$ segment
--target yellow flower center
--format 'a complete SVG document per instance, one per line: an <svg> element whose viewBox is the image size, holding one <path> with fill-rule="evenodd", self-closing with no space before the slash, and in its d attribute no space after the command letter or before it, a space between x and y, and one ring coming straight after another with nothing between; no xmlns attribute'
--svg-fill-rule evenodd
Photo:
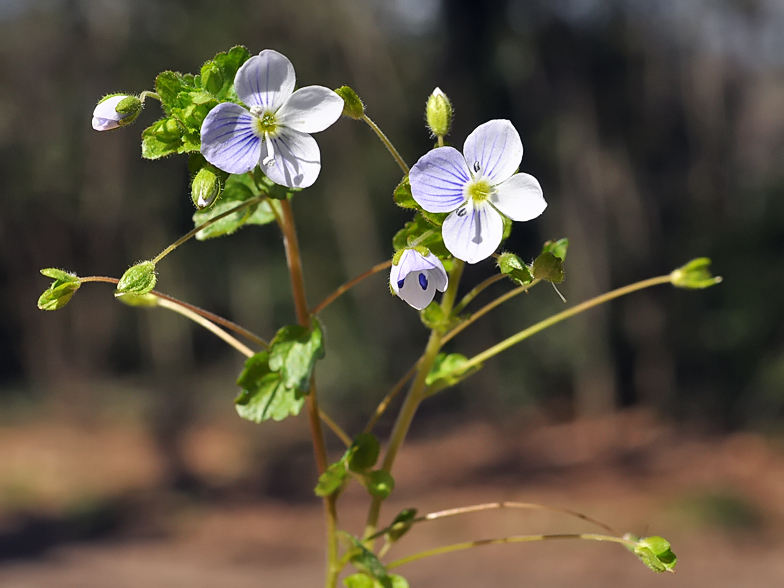
<svg viewBox="0 0 784 588"><path fill-rule="evenodd" d="M493 188L487 180L483 179L479 179L470 183L467 188L467 195L478 203L487 199L493 192Z"/></svg>

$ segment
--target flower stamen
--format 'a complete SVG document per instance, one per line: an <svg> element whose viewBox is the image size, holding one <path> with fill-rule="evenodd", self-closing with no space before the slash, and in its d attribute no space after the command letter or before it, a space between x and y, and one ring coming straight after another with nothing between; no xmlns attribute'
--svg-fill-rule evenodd
<svg viewBox="0 0 784 588"><path fill-rule="evenodd" d="M264 166L271 167L275 165L275 161L274 150L272 139L270 133L266 133L265 140L267 147L267 155L262 162Z"/></svg>

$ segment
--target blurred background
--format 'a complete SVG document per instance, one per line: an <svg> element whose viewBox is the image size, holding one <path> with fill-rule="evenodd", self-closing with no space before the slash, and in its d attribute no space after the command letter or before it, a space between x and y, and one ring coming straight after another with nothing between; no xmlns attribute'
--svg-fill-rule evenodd
<svg viewBox="0 0 784 588"><path fill-rule="evenodd" d="M433 144L424 127L424 101L437 85L450 97L457 112L450 139L457 148L479 123L508 117L520 132L526 150L521 169L539 178L550 207L537 221L516 224L506 247L531 261L547 239L570 238L563 293L570 305L627 283L668 272L695 257L708 256L725 282L707 291L688 292L664 286L635 294L550 329L488 363L480 373L423 405L395 472L399 487L382 521L408 505L433 510L488 500L526 500L571 507L638 534L662 534L674 541L681 571L670 579L652 575L623 551L600 545L507 546L427 560L400 570L414 586L657 584L692 586L780 585L784 580L784 304L784 4L778 0L223 0L0 0L0 583L4 586L318 586L323 561L320 507L311 493L316 474L304 418L255 426L236 417L232 403L243 358L211 334L162 309L133 309L117 303L106 284L85 284L65 310L47 314L34 305L49 281L37 272L46 266L117 278L134 262L150 258L193 226L186 157L151 162L140 159L140 132L160 115L152 100L131 128L99 134L89 126L94 105L105 93L151 91L156 74L167 69L194 73L214 54L241 43L253 53L272 47L292 59L300 85L351 86L410 165ZM390 199L401 172L367 125L345 119L317 137L324 162L318 183L295 199L310 304L392 254L391 237L411 217ZM362 283L324 312L329 351L318 367L320 402L351 433L357 433L380 399L422 352L427 333L413 310L388 294L384 273ZM162 261L157 289L232 319L269 339L280 325L295 321L280 235L269 225L208 242L190 242ZM579 524L553 516L503 513L430 524L394 550L396 555L450 542L510 534L582 530ZM551 288L541 286L493 311L448 347L469 356L565 307ZM359 533L366 500L357 488L346 495L345 529ZM474 284L495 271L490 262L468 268L463 284ZM476 308L511 288L501 281L474 303ZM377 428L383 438L393 426L390 414Z"/></svg>

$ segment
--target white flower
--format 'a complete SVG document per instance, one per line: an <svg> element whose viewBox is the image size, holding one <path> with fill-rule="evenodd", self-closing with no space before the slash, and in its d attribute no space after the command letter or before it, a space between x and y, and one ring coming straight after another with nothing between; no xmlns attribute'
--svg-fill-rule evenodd
<svg viewBox="0 0 784 588"><path fill-rule="evenodd" d="M443 292L448 288L448 276L440 260L429 251L427 257L412 249L405 249L400 257L396 265L392 265L390 273L390 285L395 294L417 310L421 310L430 304L434 298L436 290Z"/></svg>
<svg viewBox="0 0 784 588"><path fill-rule="evenodd" d="M320 173L320 153L317 143L309 134L325 130L341 116L344 100L330 89L320 86L310 86L294 91L296 78L293 66L285 56L273 50L264 50L257 56L252 57L238 69L235 79L235 89L239 98L250 110L231 102L221 103L209 112L201 127L201 152L209 162L228 173L241 174L250 171L258 164L266 175L275 183L289 187L304 188L313 184Z"/></svg>
<svg viewBox="0 0 784 588"><path fill-rule="evenodd" d="M115 129L130 123L137 116L141 109L141 101L135 97L124 95L118 95L109 97L100 102L94 109L92 121L92 127L98 131L103 131ZM128 102L128 108L124 109L124 112L118 112L117 107L121 102L130 98L136 98ZM131 120L124 120L131 116Z"/></svg>
<svg viewBox="0 0 784 588"><path fill-rule="evenodd" d="M523 147L518 133L509 120L492 120L476 128L465 141L463 154L451 147L437 148L424 155L410 171L409 178L413 197L426 211L436 213L451 212L442 225L442 236L447 249L457 258L472 264L487 258L498 248L503 236L503 215L514 221L527 221L539 216L547 206L538 181L529 174L515 173L522 159Z"/></svg>

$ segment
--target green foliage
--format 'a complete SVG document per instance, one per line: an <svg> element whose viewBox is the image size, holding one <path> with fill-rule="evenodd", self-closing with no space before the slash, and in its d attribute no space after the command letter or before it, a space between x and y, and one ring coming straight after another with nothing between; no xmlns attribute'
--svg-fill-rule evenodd
<svg viewBox="0 0 784 588"><path fill-rule="evenodd" d="M54 268L46 268L41 270L41 274L54 280L47 290L42 293L37 302L38 309L50 311L57 310L65 306L70 300L81 285L77 275Z"/></svg>
<svg viewBox="0 0 784 588"><path fill-rule="evenodd" d="M367 586L387 588L404 588L408 585L402 577L387 574L386 569L375 554L369 550L355 537L341 531L341 537L348 545L349 560L355 568L373 581L369 585L366 580L354 577L360 574L350 575L352 584L346 583L349 588L363 588ZM397 582L394 578L400 578Z"/></svg>
<svg viewBox="0 0 784 588"><path fill-rule="evenodd" d="M284 326L276 334L271 344L269 355L269 366L272 371L280 373L283 384L288 388L296 388L302 391L308 391L310 383L310 378L316 361L324 357L325 353L322 327L318 318L312 317L312 328L295 325Z"/></svg>
<svg viewBox="0 0 784 588"><path fill-rule="evenodd" d="M674 568L677 562L677 557L671 549L670 543L664 538L657 536L653 536L637 540L632 550L640 559L643 563L653 571L658 573L662 573L667 571L674 572Z"/></svg>
<svg viewBox="0 0 784 588"><path fill-rule="evenodd" d="M389 472L380 469L372 472L366 477L366 486L370 494L375 497L386 499L394 489L395 485L394 479Z"/></svg>
<svg viewBox="0 0 784 588"><path fill-rule="evenodd" d="M500 271L514 282L517 286L524 286L530 284L534 279L528 266L524 264L518 256L512 253L507 252L500 255L497 262Z"/></svg>
<svg viewBox="0 0 784 588"><path fill-rule="evenodd" d="M395 518L385 534L386 540L391 543L395 542L408 532L413 525L418 511L416 508L409 508L401 511Z"/></svg>
<svg viewBox="0 0 784 588"><path fill-rule="evenodd" d="M281 374L271 370L269 366L269 352L263 351L251 357L245 362L245 366L237 381L237 385L241 387L242 391L234 401L237 411L242 418L258 423L270 419L278 421L282 420L289 416L299 414L305 400L305 393L295 388L289 388L284 385L281 379Z"/></svg>
<svg viewBox="0 0 784 588"><path fill-rule="evenodd" d="M451 387L483 368L482 364L476 365L467 369L463 366L468 360L464 355L457 353L449 354L439 353L425 381L428 386L428 395L434 394L446 388Z"/></svg>
<svg viewBox="0 0 784 588"><path fill-rule="evenodd" d="M548 281L555 284L563 282L565 276L563 267L562 260L549 251L544 251L535 260L532 267L532 273L534 278Z"/></svg>
<svg viewBox="0 0 784 588"><path fill-rule="evenodd" d="M127 294L143 295L148 293L154 288L157 281L155 264L151 261L144 261L133 266L124 273L116 287L115 296Z"/></svg>
<svg viewBox="0 0 784 588"><path fill-rule="evenodd" d="M562 261L565 261L569 244L569 240L567 238L563 238L556 241L549 241L545 242L542 252L549 252Z"/></svg>
<svg viewBox="0 0 784 588"><path fill-rule="evenodd" d="M378 580L368 575L361 573L357 573L347 577L343 580L344 584L347 588L409 588L409 584L404 577L394 574L388 575L387 579L383 580Z"/></svg>
<svg viewBox="0 0 784 588"><path fill-rule="evenodd" d="M445 330L444 325L445 319L443 310L438 302L434 301L420 311L420 318L423 324L429 329L434 329L432 330L440 329Z"/></svg>
<svg viewBox="0 0 784 588"><path fill-rule="evenodd" d="M717 284L722 281L722 276L712 276L709 267L712 261L708 258L697 258L670 273L672 284L677 287L688 289L703 289Z"/></svg>
<svg viewBox="0 0 784 588"><path fill-rule="evenodd" d="M211 109L221 102L239 102L233 86L236 70L251 56L245 47L234 47L230 51L216 55L214 59L203 66L201 75L182 74L178 72L166 71L158 75L155 84L156 91L160 98L165 117L155 122L142 133L142 157L149 159L156 159L177 153L195 153L200 151L200 130L202 122Z"/></svg>
<svg viewBox="0 0 784 588"><path fill-rule="evenodd" d="M322 497L328 496L343 488L348 479L347 461L350 451L349 449L339 461L332 464L319 476L317 484L314 490L315 494Z"/></svg>
<svg viewBox="0 0 784 588"><path fill-rule="evenodd" d="M357 120L361 119L364 115L365 107L361 99L353 89L347 86L342 86L334 91L344 100L344 107L341 115Z"/></svg>
<svg viewBox="0 0 784 588"><path fill-rule="evenodd" d="M443 242L440 228L429 221L423 215L423 211L419 211L411 221L407 222L401 230L397 232L393 238L393 247L396 251L411 246L424 246L431 250L431 252L442 260L451 258L451 255L446 248Z"/></svg>
<svg viewBox="0 0 784 588"><path fill-rule="evenodd" d="M360 433L355 439L352 445L351 449L353 449L349 458L348 465L349 469L354 472L360 473L370 469L376 464L380 453L380 444L375 435L368 433Z"/></svg>
<svg viewBox="0 0 784 588"><path fill-rule="evenodd" d="M196 237L199 241L231 234L246 224L261 225L267 224L275 221L276 213L280 216L280 205L272 200L266 200L251 204L234 213L229 214L197 233ZM194 225L199 226L214 218L227 213L244 202L257 197L260 193L253 179L247 174L229 176L218 201L210 208L198 211L193 216Z"/></svg>
<svg viewBox="0 0 784 588"><path fill-rule="evenodd" d="M414 199L411 190L408 175L406 175L401 181L395 189L393 195L394 202L400 207L406 209L414 209L421 210L421 208Z"/></svg>
<svg viewBox="0 0 784 588"><path fill-rule="evenodd" d="M121 302L129 306L135 307L150 308L158 306L159 297L149 293L141 295L131 294L125 294L115 297Z"/></svg>

